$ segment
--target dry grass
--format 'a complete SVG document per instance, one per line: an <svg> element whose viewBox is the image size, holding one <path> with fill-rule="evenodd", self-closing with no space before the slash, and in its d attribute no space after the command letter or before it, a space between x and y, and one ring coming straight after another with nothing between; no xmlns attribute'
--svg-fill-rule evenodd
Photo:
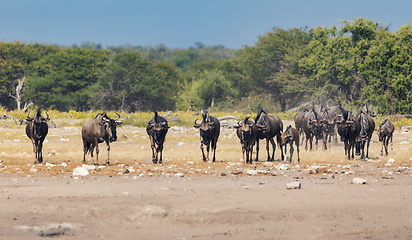
<svg viewBox="0 0 412 240"><path fill-rule="evenodd" d="M58 165L64 162L69 164L69 168L57 167L52 169L45 166L38 166L38 170L44 170L54 174L69 172L76 167L82 165L83 153L81 135L81 128L82 120L76 120L61 119L55 122L60 123L64 122L65 127L51 128L44 144L44 158L46 162ZM11 119L3 122L9 127L0 127L0 161L2 161L3 173L7 167L11 173L20 172L28 174L34 161L34 155L31 142L25 135L25 126L16 125ZM113 165L120 164L140 166L147 165L154 166L151 162L151 153L149 141L144 128L135 127L128 125L118 127L118 141L111 144L110 158ZM185 133L169 131L166 139L163 160L164 165L171 165L184 166L189 161L194 162L194 168L208 168L212 165L203 163L200 150L199 133L193 128L186 128ZM394 152L390 151L389 156L380 156L381 144L374 133L370 148L370 158L382 160L371 164L384 165L389 158L394 158L397 166L411 163L412 151L411 144L412 136L409 132L403 133L396 131L394 139ZM320 145L311 151L306 151L303 144L300 149L301 162L299 165L303 167L315 164L333 164L337 165L354 164L360 161L358 156L350 162L344 154L343 144L339 142L337 145L332 144L326 152ZM222 129L218 144L216 156L218 163L214 164L212 168L226 168L229 162L234 163L240 163L242 156L241 147L234 130ZM99 164L104 164L107 157L107 150L105 144L100 144ZM266 158L265 142L260 140L260 162L256 165L261 165ZM275 155L276 163L281 163L279 148L277 148ZM292 165L297 165L297 151L295 151ZM91 165L91 158L88 154L86 158Z"/></svg>

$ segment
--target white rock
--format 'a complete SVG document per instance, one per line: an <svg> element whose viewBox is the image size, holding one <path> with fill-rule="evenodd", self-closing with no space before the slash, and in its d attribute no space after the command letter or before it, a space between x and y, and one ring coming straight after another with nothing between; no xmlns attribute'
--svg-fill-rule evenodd
<svg viewBox="0 0 412 240"><path fill-rule="evenodd" d="M179 146L182 146L186 144L184 142L180 142L176 144Z"/></svg>
<svg viewBox="0 0 412 240"><path fill-rule="evenodd" d="M395 163L395 160L392 158L391 157L388 161L388 163Z"/></svg>
<svg viewBox="0 0 412 240"><path fill-rule="evenodd" d="M278 169L282 171L289 170L290 165L286 164L280 164L282 165L278 166Z"/></svg>
<svg viewBox="0 0 412 240"><path fill-rule="evenodd" d="M63 167L67 167L68 166L67 163L63 163L65 162L61 163L62 168Z"/></svg>
<svg viewBox="0 0 412 240"><path fill-rule="evenodd" d="M391 163L387 163L383 166L387 167L391 167L393 165Z"/></svg>
<svg viewBox="0 0 412 240"><path fill-rule="evenodd" d="M187 164L190 165L194 165L194 162L190 161L188 161Z"/></svg>
<svg viewBox="0 0 412 240"><path fill-rule="evenodd" d="M362 185L367 183L367 180L362 178L354 178L352 182L354 184L358 184Z"/></svg>
<svg viewBox="0 0 412 240"><path fill-rule="evenodd" d="M287 189L300 189L301 187L301 183L299 182L290 182L292 183L287 183L286 185Z"/></svg>
<svg viewBox="0 0 412 240"><path fill-rule="evenodd" d="M30 171L30 173L35 173L39 170L35 168L31 168Z"/></svg>
<svg viewBox="0 0 412 240"><path fill-rule="evenodd" d="M40 226L18 226L17 229L24 231L30 232L38 235L42 237L53 237L62 235L69 236L73 236L78 235L82 232L81 228L82 227L77 224L66 223L62 222L64 223L53 223L48 225Z"/></svg>
<svg viewBox="0 0 412 240"><path fill-rule="evenodd" d="M249 169L249 171L248 169L246 173L251 176L257 175L258 173L258 171L257 170L253 170Z"/></svg>
<svg viewBox="0 0 412 240"><path fill-rule="evenodd" d="M173 176L178 177L184 177L184 174L182 173L177 173Z"/></svg>
<svg viewBox="0 0 412 240"><path fill-rule="evenodd" d="M273 164L269 162L264 162L263 165L265 167L273 167Z"/></svg>
<svg viewBox="0 0 412 240"><path fill-rule="evenodd" d="M50 163L47 162L46 165L46 167L54 167L57 165Z"/></svg>
<svg viewBox="0 0 412 240"><path fill-rule="evenodd" d="M82 167L78 167L74 169L72 174L74 175L72 176L88 176L89 174L89 173L88 169Z"/></svg>

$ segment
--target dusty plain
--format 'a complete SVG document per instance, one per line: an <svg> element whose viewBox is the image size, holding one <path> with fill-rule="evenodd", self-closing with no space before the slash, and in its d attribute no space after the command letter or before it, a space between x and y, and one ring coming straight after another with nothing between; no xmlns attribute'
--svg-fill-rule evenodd
<svg viewBox="0 0 412 240"><path fill-rule="evenodd" d="M34 155L30 141L25 135L23 126L16 126L6 121L0 131L0 239L43 239L47 238L66 239L412 239L412 160L412 135L408 129L396 129L393 148L387 156L380 156L381 144L374 133L370 149L370 160L361 161L358 156L349 161L344 154L342 143L328 145L329 149L324 150L319 146L307 152L302 145L300 151L301 162L297 163L297 152L295 152L292 163L282 162L277 147L274 162L266 162L265 142L260 142L260 161L248 166L242 162L241 147L233 129L223 129L218 144L216 163L203 163L201 156L198 132L193 128L171 128L167 136L163 164L152 164L149 140L144 129L128 126L118 127L118 141L111 144L110 165L104 166L107 155L106 147L102 143L98 167L91 164L91 156L87 155L89 176L73 176L73 169L82 166L83 157L80 127L75 126L51 128L44 146L45 163L33 165ZM292 182L301 182L301 189L287 189L286 185ZM364 178L367 184L352 184L353 178ZM284 127L292 122L286 121Z"/></svg>

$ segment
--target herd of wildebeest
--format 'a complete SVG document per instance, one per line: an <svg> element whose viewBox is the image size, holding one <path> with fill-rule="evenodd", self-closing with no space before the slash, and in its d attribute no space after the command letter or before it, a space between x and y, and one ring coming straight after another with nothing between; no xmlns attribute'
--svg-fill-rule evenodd
<svg viewBox="0 0 412 240"><path fill-rule="evenodd" d="M280 149L281 158L284 162L285 158L282 148L283 145L287 154L287 145L291 146L289 159L291 163L295 145L297 149L298 161L300 163L299 148L300 142L306 140L305 149L308 150L308 140L311 150L314 137L317 144L322 139L324 149L327 149L327 142L337 141L337 132L340 136L340 140L344 143L345 154L349 159L354 158L354 151L356 146L356 155L361 155L361 159L368 158L368 153L370 141L375 128L375 123L373 119L373 115L369 110L366 103L355 116L339 103L337 105L329 108L321 107L319 112L306 109L297 113L294 118L295 128L289 125L284 132L283 123L278 117L269 115L261 109L254 120L246 117L235 125L237 135L240 140L243 154L243 158L246 163L252 163L252 155L254 146L256 143L256 156L255 161L259 161L259 140L266 139L267 161L274 161L274 157L276 148L275 137ZM86 120L82 127L83 153L84 151L83 162L86 162L86 154L90 152L93 162L98 165L99 143L106 142L108 153L106 164L109 164L110 142L117 141L116 126L122 124L119 113L117 119L110 119L106 113L98 113L95 118ZM194 127L199 129L202 155L204 162L209 161L209 150L213 151L212 162L216 161L215 153L220 132L220 124L218 118L212 116L207 112L202 112L202 120L199 124L197 118L194 122ZM43 142L48 132L48 123L50 119L46 111L47 118L41 117L41 111L39 108L32 118L27 114L26 134L31 139L36 159L35 163L43 162L42 151ZM146 131L149 136L151 146L153 163L162 163L162 155L164 142L169 128L167 120L155 111L153 118L148 121ZM381 154L388 154L388 143L393 139L394 125L386 118L379 126L376 133L382 143ZM94 162L93 154L96 147L96 162ZM270 154L270 143L272 147L272 154Z"/></svg>

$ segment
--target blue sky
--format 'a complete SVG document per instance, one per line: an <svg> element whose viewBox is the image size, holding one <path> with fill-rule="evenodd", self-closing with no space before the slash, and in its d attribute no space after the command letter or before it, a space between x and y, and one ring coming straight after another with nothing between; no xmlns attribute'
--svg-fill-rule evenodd
<svg viewBox="0 0 412 240"><path fill-rule="evenodd" d="M283 0L279 1L259 0L209 0L205 1L189 0L153 0L149 1L129 0L111 1L107 0L0 0L0 41L12 41L35 42L64 45L80 44L86 41L100 43L105 47L127 44L131 45L152 46L162 43L171 48L187 48L193 46L195 42L201 42L207 46L222 45L228 48L241 49L243 45L254 46L258 36L270 31L276 26L284 29L305 27L314 28L318 26L341 26L338 20L352 20L359 17L368 18L376 22L380 22L385 26L391 24L390 31L397 31L401 26L412 23L412 1L382 0L365 1L361 0L329 1L305 0Z"/></svg>

